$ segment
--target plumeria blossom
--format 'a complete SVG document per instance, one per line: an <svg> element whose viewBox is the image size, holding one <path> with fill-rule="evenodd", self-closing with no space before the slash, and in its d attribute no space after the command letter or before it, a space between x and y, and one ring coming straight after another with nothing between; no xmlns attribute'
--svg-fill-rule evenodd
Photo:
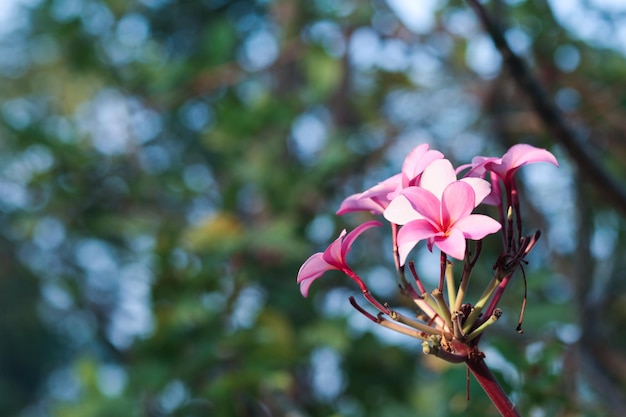
<svg viewBox="0 0 626 417"><path fill-rule="evenodd" d="M451 162L427 145L419 145L407 155L400 172L362 193L353 195L344 200L337 214L365 211L383 215L391 224L391 250L398 277L401 293L413 301L418 310L417 314L405 315L371 293L364 282L347 264L346 257L357 237L370 228L382 225L376 221L365 222L349 233L344 230L326 250L310 256L300 268L297 279L302 295L307 297L311 283L330 270L340 270L360 287L362 297L371 305L367 308L361 307L354 297L349 297L350 304L365 317L375 324L422 341L422 351L452 363L465 363L474 374L503 416L519 416L513 404L508 400L485 364L478 344L487 329L503 315L498 305L504 292L518 269L523 269L526 257L535 246L541 234L537 231L524 235L522 228L522 213L514 174L523 165L538 162L558 164L551 152L528 145L514 145L501 157L475 157L471 163L455 170ZM499 231L502 236L502 247L490 271L491 278L478 299L473 299L468 291L473 269L480 265L477 261L481 253L480 241L488 235ZM413 262L405 266L409 252L423 239L431 252L436 245L441 250L439 284L430 291L422 281ZM500 221L472 211L480 204L496 204ZM525 302L524 298L516 330L521 333ZM478 240L471 253L467 248L467 239ZM464 261L460 268L450 261L450 257ZM467 172L463 178L456 178L459 172Z"/></svg>
<svg viewBox="0 0 626 417"><path fill-rule="evenodd" d="M388 195L395 192L400 186L402 182L402 174L397 174L384 181L377 184L364 192L351 195L342 202L336 214L341 215L352 212L361 211L369 211L373 214L382 214L389 203Z"/></svg>
<svg viewBox="0 0 626 417"><path fill-rule="evenodd" d="M526 144L518 144L511 147L501 158L478 156L473 158L471 164L464 165L458 168L457 172L461 171L469 167L471 168L466 175L473 177L484 177L487 171L491 171L495 173L506 182L510 181L512 177L519 168L529 163L544 162L550 163L558 167L558 163L554 155L545 149L539 148Z"/></svg>
<svg viewBox="0 0 626 417"><path fill-rule="evenodd" d="M500 216L504 217L504 209L500 187L501 182L504 186L509 205L517 206L516 202L512 201L513 197L512 192L516 189L515 182L515 174L519 168L527 164L531 164L537 162L547 162L557 167L559 164L553 154L544 149L523 143L511 147L501 158L478 156L473 158L471 164L463 165L457 169L457 173L464 170L469 167L466 177L477 177L484 178L487 174L493 185L491 193L482 203L500 207L501 212Z"/></svg>
<svg viewBox="0 0 626 417"><path fill-rule="evenodd" d="M312 283L326 272L332 270L339 270L354 279L355 275L347 264L346 259L347 255L350 251L352 245L358 236L368 229L382 225L380 222L372 220L364 223L357 227L349 233L344 229L336 240L328 246L324 252L319 252L314 254L306 260L299 270L297 277L297 283L300 284L300 291L303 296L307 298L309 289Z"/></svg>
<svg viewBox="0 0 626 417"><path fill-rule="evenodd" d="M428 144L421 144L413 149L404 160L401 173L395 175L381 182L367 190L361 193L354 194L346 198L342 203L337 213L339 215L357 211L369 211L375 214L382 214L389 204L392 199L399 194L402 189L411 186L416 185L423 171L431 162L443 158L443 154L440 151L430 150Z"/></svg>
<svg viewBox="0 0 626 417"><path fill-rule="evenodd" d="M419 185L406 188L389 206L384 213L385 218L393 223L404 224L397 235L400 263L404 264L410 251L420 240L428 240L428 248L432 251L433 245L454 258L462 260L465 256L466 239L479 240L489 234L497 232L501 227L500 223L488 216L479 214L472 214L472 212L490 192L489 182L479 178L465 178L457 181L454 169L448 160L442 159L431 163L424 171Z"/></svg>
<svg viewBox="0 0 626 417"><path fill-rule="evenodd" d="M519 168L529 163L544 162L550 163L558 167L558 163L553 154L546 150L526 144L519 144L511 147L503 156L499 162L492 162L488 168L495 173L504 181L505 185L511 183L514 175Z"/></svg>

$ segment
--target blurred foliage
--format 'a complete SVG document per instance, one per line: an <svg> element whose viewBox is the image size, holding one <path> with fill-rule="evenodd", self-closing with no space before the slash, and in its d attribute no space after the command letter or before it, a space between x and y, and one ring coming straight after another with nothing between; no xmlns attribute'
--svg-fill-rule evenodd
<svg viewBox="0 0 626 417"><path fill-rule="evenodd" d="M478 154L498 155L513 143L526 142L552 150L562 162L560 171L522 171L527 229L542 228L545 237L526 270L529 297L522 336L514 331L524 288L518 279L504 298L505 315L484 340L488 361L525 416L618 416L625 410L626 367L624 251L626 247L623 215L598 199L593 187L543 128L519 88L514 85L471 10L461 0L426 0L419 12L397 10L398 1L368 0L333 1L257 0L16 0L8 2L0 38L0 250L3 267L0 277L0 415L74 417L123 416L496 416L496 411L472 380L470 400L465 399L466 369L424 357L419 342L380 330L350 307L346 298L359 290L335 273L315 284L308 299L301 298L295 279L300 263L331 241L342 228L356 225L368 216L333 216L341 199L397 172L407 151L425 140L459 164ZM620 84L626 70L623 47L607 41L624 20L625 11L610 13L586 2L582 26L602 27L602 42L589 31L577 33L554 0L490 0L487 9L505 25L510 43L527 60L567 118L602 156L602 164L618 179L624 179L624 90ZM391 259L386 235L367 232L352 259L374 289L394 288ZM485 282L495 258L494 249L486 245L474 282ZM392 291L380 296L393 305L408 305ZM433 259L419 252L423 264Z"/></svg>

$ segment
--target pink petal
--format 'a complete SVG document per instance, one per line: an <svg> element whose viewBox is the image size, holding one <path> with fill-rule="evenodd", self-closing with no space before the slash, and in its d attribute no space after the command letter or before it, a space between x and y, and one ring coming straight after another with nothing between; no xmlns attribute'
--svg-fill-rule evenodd
<svg viewBox="0 0 626 417"><path fill-rule="evenodd" d="M389 193L393 193L401 188L402 178L402 174L397 174L383 181L363 192L361 196L364 198L377 198L381 200L389 200L387 197Z"/></svg>
<svg viewBox="0 0 626 417"><path fill-rule="evenodd" d="M455 172L457 176L462 172L467 169L470 168L474 168L473 167L472 163L467 163L469 164L465 164L458 166L455 170ZM471 171L471 169L469 170L467 176ZM474 175L477 176L482 176L480 175Z"/></svg>
<svg viewBox="0 0 626 417"><path fill-rule="evenodd" d="M303 297L308 297L308 294L310 286L311 286L314 281L314 279L308 279L306 280L302 280L300 283L300 291Z"/></svg>
<svg viewBox="0 0 626 417"><path fill-rule="evenodd" d="M399 195L393 199L383 213L385 218L392 223L403 225L411 221L424 218L421 214L414 210L411 204L404 195Z"/></svg>
<svg viewBox="0 0 626 417"><path fill-rule="evenodd" d="M402 174L397 174L393 176L361 193L354 194L345 198L337 212L339 216L347 213L359 211L369 211L375 214L381 214L388 205L390 200L388 196L393 193L401 190Z"/></svg>
<svg viewBox="0 0 626 417"><path fill-rule="evenodd" d="M379 221L372 220L364 223L357 227L349 233L345 238L341 246L341 255L342 263L345 267L345 264L346 257L350 250L352 245L358 236L359 236L365 231L373 227L383 226Z"/></svg>
<svg viewBox="0 0 626 417"><path fill-rule="evenodd" d="M346 234L346 230L344 229L336 240L331 243L323 253L323 260L337 269L341 268L343 264L342 251L342 243L343 239Z"/></svg>
<svg viewBox="0 0 626 417"><path fill-rule="evenodd" d="M420 187L410 187L403 190L403 194L410 203L413 209L422 215L434 225L441 225L441 202L434 194L427 190Z"/></svg>
<svg viewBox="0 0 626 417"><path fill-rule="evenodd" d="M299 283L301 292L304 297L308 297L308 290L313 281L322 276L327 270L337 269L323 261L323 254L321 253L316 253L307 259L301 267L298 273L297 279L297 283Z"/></svg>
<svg viewBox="0 0 626 417"><path fill-rule="evenodd" d="M409 183L420 175L429 164L435 160L444 158L441 152L433 150L429 150L429 144L422 144L413 149L404 160L402 168L403 180L407 183L403 186L414 185Z"/></svg>
<svg viewBox="0 0 626 417"><path fill-rule="evenodd" d="M398 245L399 261L401 266L405 264L408 257L413 248L417 245L418 241L405 241Z"/></svg>
<svg viewBox="0 0 626 417"><path fill-rule="evenodd" d="M369 211L375 214L381 214L384 209L380 203L370 198L362 198L362 194L354 194L344 199L336 213L337 215L341 215L352 212L363 211Z"/></svg>
<svg viewBox="0 0 626 417"><path fill-rule="evenodd" d="M492 185L490 194L482 200L482 203L487 205L500 206L502 200L501 195L502 195L501 190L501 185L498 176L495 172L489 172L490 180Z"/></svg>
<svg viewBox="0 0 626 417"><path fill-rule="evenodd" d="M450 183L451 183L457 180L455 171L450 161L446 159L441 159L431 162L423 172L419 186L433 193L440 201L444 190Z"/></svg>
<svg viewBox="0 0 626 417"><path fill-rule="evenodd" d="M445 236L441 236L435 237L435 245L442 251L456 259L463 260L465 256L466 245L466 241L463 233L459 230L453 229Z"/></svg>
<svg viewBox="0 0 626 417"><path fill-rule="evenodd" d="M418 242L440 234L439 230L436 228L426 220L423 219L410 222L405 225L399 230L397 240L401 266L405 263L407 257L410 252Z"/></svg>
<svg viewBox="0 0 626 417"><path fill-rule="evenodd" d="M478 206L485 198L491 194L491 184L487 181L480 178L472 177L467 177L460 180L470 185L473 190L475 194L474 208Z"/></svg>
<svg viewBox="0 0 626 417"><path fill-rule="evenodd" d="M475 194L471 186L465 182L461 181L455 181L446 187L443 193L441 205L441 220L443 228L446 229L451 226L453 226L456 221L471 214L471 213L474 208L475 198Z"/></svg>
<svg viewBox="0 0 626 417"><path fill-rule="evenodd" d="M494 219L488 216L480 214L472 214L461 219L454 224L454 229L460 231L465 237L473 240L477 240L481 239L487 235L494 233L501 229L501 224Z"/></svg>
<svg viewBox="0 0 626 417"><path fill-rule="evenodd" d="M559 166L557 161L553 154L546 150L526 144L518 144L513 146L503 155L501 164L498 169L494 167L494 171L498 172L502 176L506 175L508 172L513 171L522 166L529 163L542 162L548 162L558 167Z"/></svg>
<svg viewBox="0 0 626 417"><path fill-rule="evenodd" d="M495 164L500 164L502 158L492 157L477 156L472 159L472 163L464 165L456 169L457 174L469 166L472 168L465 174L465 177L476 177L483 178L488 170L492 168L490 167Z"/></svg>

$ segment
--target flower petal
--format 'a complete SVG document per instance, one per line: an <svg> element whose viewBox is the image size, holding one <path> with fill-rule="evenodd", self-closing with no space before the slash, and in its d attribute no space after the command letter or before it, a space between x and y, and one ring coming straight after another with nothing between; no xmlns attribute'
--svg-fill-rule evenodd
<svg viewBox="0 0 626 417"><path fill-rule="evenodd" d="M402 174L397 174L392 176L363 192L361 196L364 198L376 198L381 200L385 200L389 201L388 195L391 193L396 192L401 188L402 178Z"/></svg>
<svg viewBox="0 0 626 417"><path fill-rule="evenodd" d="M483 199L481 203L487 205L500 206L502 199L502 195L501 184L498 176L496 172L490 171L489 175L491 183L491 190L490 194Z"/></svg>
<svg viewBox="0 0 626 417"><path fill-rule="evenodd" d="M392 223L403 225L411 221L424 218L421 214L415 211L408 199L403 195L399 195L393 199L383 213L385 219Z"/></svg>
<svg viewBox="0 0 626 417"><path fill-rule="evenodd" d="M456 259L463 260L465 256L466 245L466 241L464 236L462 232L457 229L453 229L445 236L441 236L435 237L434 241L436 246L442 251Z"/></svg>
<svg viewBox="0 0 626 417"><path fill-rule="evenodd" d="M454 226L455 230L458 230L463 233L464 237L475 240L481 239L487 235L494 233L501 229L501 224L494 219L488 216L480 214L473 214L463 218L456 222Z"/></svg>
<svg viewBox="0 0 626 417"><path fill-rule="evenodd" d="M434 150L429 150L429 144L423 144L416 147L408 154L403 163L402 169L403 181L404 186L414 185L416 184L411 184L425 169L429 164L435 160L444 158L444 156L441 152Z"/></svg>
<svg viewBox="0 0 626 417"><path fill-rule="evenodd" d="M346 234L346 230L344 229L336 240L331 243L323 253L323 258L325 262L337 269L341 269L343 264L342 251L342 243L343 239Z"/></svg>
<svg viewBox="0 0 626 417"><path fill-rule="evenodd" d="M361 193L357 194L354 194L344 199L336 213L337 215L341 215L352 212L363 211L369 211L375 214L381 214L384 209L380 203L370 198L363 198Z"/></svg>
<svg viewBox="0 0 626 417"><path fill-rule="evenodd" d="M390 201L389 195L396 193L401 189L402 175L397 174L360 193L354 194L344 199L337 212L339 216L347 213L359 211L369 211L375 214L382 214L384 210L388 205Z"/></svg>
<svg viewBox="0 0 626 417"><path fill-rule="evenodd" d="M419 241L441 234L430 222L424 219L423 219L410 222L405 225L399 230L397 238L400 262L402 266L405 262L407 257L410 252Z"/></svg>
<svg viewBox="0 0 626 417"><path fill-rule="evenodd" d="M446 159L440 159L432 162L425 169L421 177L419 186L434 194L437 198L441 200L441 197L446 186L457 180L455 171L450 161Z"/></svg>
<svg viewBox="0 0 626 417"><path fill-rule="evenodd" d="M434 225L441 225L441 202L432 192L420 187L409 187L403 190L403 194L407 199L413 209Z"/></svg>
<svg viewBox="0 0 626 417"><path fill-rule="evenodd" d="M336 268L324 261L322 252L320 252L314 254L306 260L302 266L301 266L297 276L297 281L300 285L301 294L305 297L307 297L309 288L313 281L322 276L325 272Z"/></svg>
<svg viewBox="0 0 626 417"><path fill-rule="evenodd" d="M507 185L511 182L514 174L520 167L529 163L542 162L548 162L558 167L558 163L553 154L546 150L526 144L519 144L512 147L503 155L501 163L492 165L491 169L499 175Z"/></svg>
<svg viewBox="0 0 626 417"><path fill-rule="evenodd" d="M491 191L491 184L487 181L480 178L472 177L467 177L460 180L470 185L472 188L475 194L474 208L478 206L486 197L490 195Z"/></svg>
<svg viewBox="0 0 626 417"><path fill-rule="evenodd" d="M441 205L441 216L442 230L447 230L448 228L453 226L456 221L470 215L475 206L475 194L472 187L468 183L461 181L455 181L447 186L443 193Z"/></svg>
<svg viewBox="0 0 626 417"><path fill-rule="evenodd" d="M347 235L343 241L341 247L341 257L343 266L346 266L346 256L349 252L352 245L358 236L368 229L375 227L382 226L382 222L371 220L364 223L357 227L349 233Z"/></svg>
<svg viewBox="0 0 626 417"><path fill-rule="evenodd" d="M503 155L501 166L508 171L518 168L528 163L543 162L551 163L556 166L559 166L557 161L553 154L544 149L535 147L527 144L518 144L513 146Z"/></svg>
<svg viewBox="0 0 626 417"><path fill-rule="evenodd" d="M493 157L476 156L472 160L471 164L461 165L456 171L457 174L466 168L471 167L469 171L465 173L465 177L475 177L484 178L486 172L490 169L492 165L501 163L501 158Z"/></svg>

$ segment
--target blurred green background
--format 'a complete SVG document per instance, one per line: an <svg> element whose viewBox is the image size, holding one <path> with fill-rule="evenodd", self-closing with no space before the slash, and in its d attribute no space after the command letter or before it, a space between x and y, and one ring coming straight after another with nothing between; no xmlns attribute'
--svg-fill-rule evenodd
<svg viewBox="0 0 626 417"><path fill-rule="evenodd" d="M419 342L378 328L349 306L348 297L360 291L337 272L315 283L308 299L302 298L295 280L300 263L348 229L371 217L366 214L333 215L342 199L398 172L405 153L425 141L459 165L479 154L499 156L513 143L525 142L551 150L561 162L560 170L540 163L519 172L526 229L545 232L527 267L528 303L523 335L514 332L524 289L518 278L503 298L504 316L481 342L489 364L525 416L626 416L626 259L624 214L603 199L599 188L546 130L510 76L470 7L458 0L237 0L3 0L0 11L0 415L25 417L192 416L348 416L496 416L496 411L472 380L470 401L465 398L466 370L422 355ZM622 1L490 0L484 7L503 24L512 49L526 60L572 126L597 153L597 163L619 182L625 180L626 8ZM387 230L369 232L358 241L350 260L380 299L397 306L408 305L396 291ZM473 280L474 296L486 282L497 253L487 246ZM438 261L421 248L414 254L426 282L437 276Z"/></svg>

